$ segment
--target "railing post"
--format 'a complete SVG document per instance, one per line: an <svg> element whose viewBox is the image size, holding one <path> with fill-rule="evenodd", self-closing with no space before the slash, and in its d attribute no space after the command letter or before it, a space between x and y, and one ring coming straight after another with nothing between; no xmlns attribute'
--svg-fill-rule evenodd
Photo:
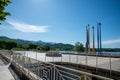
<svg viewBox="0 0 120 80"><path fill-rule="evenodd" d="M71 61L71 54L69 54L69 64Z"/></svg>
<svg viewBox="0 0 120 80"><path fill-rule="evenodd" d="M36 61L37 59L37 50L36 52Z"/></svg>
<svg viewBox="0 0 120 80"><path fill-rule="evenodd" d="M84 80L87 80L87 77L84 73Z"/></svg>
<svg viewBox="0 0 120 80"><path fill-rule="evenodd" d="M53 58L53 63L55 60L54 59L54 55Z"/></svg>
<svg viewBox="0 0 120 80"><path fill-rule="evenodd" d="M37 80L39 80L39 76L38 78L39 74L38 76L39 70L39 63L37 59L37 50L36 53L36 58L37 66L37 70L36 74Z"/></svg>
<svg viewBox="0 0 120 80"><path fill-rule="evenodd" d="M111 70L112 66L111 61L111 52L109 57L110 69L110 78L111 76Z"/></svg>
<svg viewBox="0 0 120 80"><path fill-rule="evenodd" d="M98 53L96 53L96 73L98 73Z"/></svg>
<svg viewBox="0 0 120 80"><path fill-rule="evenodd" d="M85 60L85 65L87 70L87 56L88 53L87 52L85 56L86 56L85 58L86 58Z"/></svg>
<svg viewBox="0 0 120 80"><path fill-rule="evenodd" d="M39 60L38 62L38 75L40 78L40 76L39 73L40 75L39 71L40 67L39 69ZM39 77L38 79L39 80Z"/></svg>
<svg viewBox="0 0 120 80"><path fill-rule="evenodd" d="M63 56L61 52L62 57L61 55L61 66L62 64L62 58Z"/></svg>
<svg viewBox="0 0 120 80"><path fill-rule="evenodd" d="M45 55L45 62L47 62L46 59L46 52Z"/></svg>
<svg viewBox="0 0 120 80"><path fill-rule="evenodd" d="M78 69L78 55L76 55L76 63Z"/></svg>
<svg viewBox="0 0 120 80"><path fill-rule="evenodd" d="M13 58L12 62L14 62L14 53L12 54Z"/></svg>
<svg viewBox="0 0 120 80"><path fill-rule="evenodd" d="M53 65L54 72L53 75L53 80L55 80L55 73L56 75L55 70L55 65Z"/></svg>

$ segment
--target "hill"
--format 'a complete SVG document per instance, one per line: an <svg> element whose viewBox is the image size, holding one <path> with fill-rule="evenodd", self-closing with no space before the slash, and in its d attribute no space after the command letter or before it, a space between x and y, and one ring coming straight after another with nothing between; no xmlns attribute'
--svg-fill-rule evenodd
<svg viewBox="0 0 120 80"><path fill-rule="evenodd" d="M53 51L54 49L57 50L55 49L60 50L73 50L74 46L70 44L58 43L48 42L40 41L42 40L36 41L32 41L20 39L14 39L3 36L0 36L0 40L12 40L16 42L21 45L27 45L31 43L35 44L39 46L49 46Z"/></svg>

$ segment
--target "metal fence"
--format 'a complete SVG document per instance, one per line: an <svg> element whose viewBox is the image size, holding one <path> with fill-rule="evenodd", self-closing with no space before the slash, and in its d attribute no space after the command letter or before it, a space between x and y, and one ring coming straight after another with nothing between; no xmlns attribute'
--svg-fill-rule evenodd
<svg viewBox="0 0 120 80"><path fill-rule="evenodd" d="M88 73L83 71L77 70L70 68L58 65L53 64L48 62L41 61L37 59L37 53L36 55L36 59L35 59L28 57L27 58L28 54L12 54L14 55L10 58L13 58L12 63L13 63L19 67L22 71L27 72L25 73L29 76L33 76L31 78L31 80L42 80L40 79L45 80L114 80L112 79L101 76L93 74L91 73L93 72ZM55 58L53 58L51 59L55 61Z"/></svg>
<svg viewBox="0 0 120 80"><path fill-rule="evenodd" d="M119 68L120 64L119 65L120 58L113 58L111 54L110 54L106 57L101 57L97 55L92 56L84 55L76 55L70 54L72 55L64 54L63 53L62 57L49 57L45 55L45 53L36 52L30 51L18 51L11 54L11 52L7 51L0 51L0 53L4 53L0 55L2 55L7 61L10 61L17 66L20 70L26 74L32 79L30 80L112 80L112 79L97 75L93 74L91 73L93 72L86 73L88 72L83 72L83 71L70 68L58 65L56 65L49 62L65 62L81 64L88 66L87 65L96 67L96 72L98 71L97 68L101 67L102 68L108 69L110 72L111 77L112 75L112 71L110 70L117 70ZM106 61L107 63L102 65L101 64ZM114 64L114 61L118 61L116 62Z"/></svg>
<svg viewBox="0 0 120 80"><path fill-rule="evenodd" d="M120 54L119 57L115 56L118 58L112 57L114 56L110 53L106 54L105 56L101 56L97 54L96 54L92 56L86 55L72 54L62 54L62 56L60 57L52 57L46 56L46 53L45 52L39 53L41 52L29 51L17 51L14 53L20 53L24 56L39 60L39 61L48 62L66 62L80 64L88 66L92 66L97 68L101 68L110 70L119 71L120 61ZM105 57L106 56L108 57Z"/></svg>

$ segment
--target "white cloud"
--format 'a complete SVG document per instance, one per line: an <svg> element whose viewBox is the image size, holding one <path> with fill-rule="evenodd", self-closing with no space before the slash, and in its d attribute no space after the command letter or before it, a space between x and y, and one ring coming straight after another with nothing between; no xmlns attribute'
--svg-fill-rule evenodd
<svg viewBox="0 0 120 80"><path fill-rule="evenodd" d="M105 46L112 47L108 45L120 44L118 43L120 43L120 39L112 39L114 40L110 40L102 41L102 46ZM90 46L92 47L93 45L92 41ZM97 42L95 42L95 46L97 47Z"/></svg>
<svg viewBox="0 0 120 80"><path fill-rule="evenodd" d="M104 45L111 44L120 43L120 39L115 39L117 40L111 40L103 41L102 44Z"/></svg>
<svg viewBox="0 0 120 80"><path fill-rule="evenodd" d="M6 21L11 25L17 30L21 31L22 32L29 32L38 33L43 32L47 32L47 30L48 26L39 26L28 24L21 22L10 20Z"/></svg>

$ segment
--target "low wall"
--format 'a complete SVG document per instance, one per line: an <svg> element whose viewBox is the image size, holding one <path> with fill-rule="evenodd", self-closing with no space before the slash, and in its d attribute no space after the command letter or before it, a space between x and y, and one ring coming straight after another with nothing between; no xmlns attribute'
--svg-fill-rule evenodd
<svg viewBox="0 0 120 80"><path fill-rule="evenodd" d="M21 80L34 80L30 78L31 77L27 75L28 73L27 72L23 70L18 66L14 63L12 62L10 66L10 67L16 74L19 78Z"/></svg>
<svg viewBox="0 0 120 80"><path fill-rule="evenodd" d="M9 67L14 71L14 72L18 77L20 80L35 80L34 77L31 76L27 73L29 72L27 72L21 67L17 65L13 62L12 61ZM0 56L1 60L5 63L3 64L7 64L10 63L10 59L9 59L3 55L1 53ZM14 74L13 77L15 77Z"/></svg>
<svg viewBox="0 0 120 80"><path fill-rule="evenodd" d="M1 54L0 53L0 57L4 64L6 65L11 62L10 61L10 60Z"/></svg>

